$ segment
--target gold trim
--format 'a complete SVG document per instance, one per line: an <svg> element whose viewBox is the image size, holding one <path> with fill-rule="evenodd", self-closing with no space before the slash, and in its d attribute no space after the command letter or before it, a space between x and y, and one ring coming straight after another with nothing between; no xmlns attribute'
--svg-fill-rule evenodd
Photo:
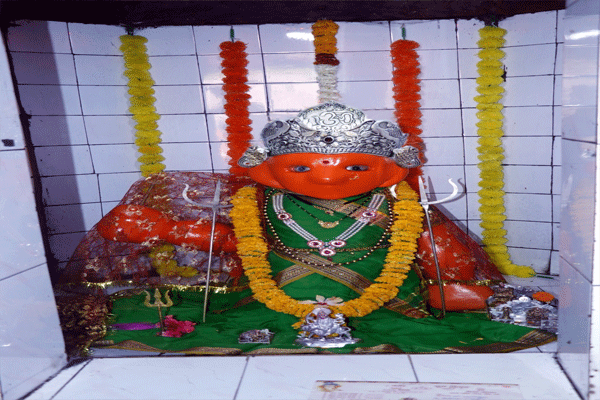
<svg viewBox="0 0 600 400"><path fill-rule="evenodd" d="M360 348L357 348L352 351L352 353L357 354L373 354L392 353L407 354L396 346L391 344L382 344L376 346Z"/></svg>
<svg viewBox="0 0 600 400"><path fill-rule="evenodd" d="M479 346L449 347L440 350L428 352L406 352L391 344L383 344L370 347L359 347L352 350L351 354L459 354L482 353L506 353L544 345L557 340L556 335L544 331L536 330L527 333L522 337L511 343L493 343ZM96 348L107 349L117 349L143 351L176 354L215 355L263 355L306 354L341 354L327 350L312 348L283 349L277 348L260 348L245 352L238 348L198 347L182 350L166 350L157 348L132 340L127 340L118 344L106 346L100 346Z"/></svg>
<svg viewBox="0 0 600 400"><path fill-rule="evenodd" d="M482 286L488 286L501 283L503 281L490 279L484 280L442 280L442 285L461 285ZM438 279L428 279L423 282L427 285L438 285Z"/></svg>
<svg viewBox="0 0 600 400"><path fill-rule="evenodd" d="M549 332L539 330L535 330L530 332L513 342L507 343L493 343L479 346L457 347L448 347L433 353L447 354L476 353L504 353L517 351L533 347L541 346L557 340L557 336Z"/></svg>
<svg viewBox="0 0 600 400"><path fill-rule="evenodd" d="M302 264L301 267L319 274L346 286L360 294L364 293L364 289L370 286L373 283L361 275L347 268L337 265L334 263L314 254L300 254L296 257L292 258L275 250L273 250L276 255L285 260L292 262L298 262ZM315 265L307 264L307 262L315 262L323 265Z"/></svg>
<svg viewBox="0 0 600 400"><path fill-rule="evenodd" d="M184 354L209 355L241 355L242 351L237 348L200 347L196 347L183 350L166 350L150 346L140 342L132 340L127 340L115 345L105 346L99 347L103 349L117 349L128 350L143 351L163 353Z"/></svg>
<svg viewBox="0 0 600 400"><path fill-rule="evenodd" d="M109 287L126 287L131 286L131 289L153 288L166 289L191 292L202 292L206 289L204 284L192 285L162 284L152 284L148 283L142 284L132 280L125 281L90 282L79 282L58 284L56 288L73 287L81 287L105 289ZM210 285L209 289L213 293L220 294L234 292L240 292L249 288L249 285L235 286L230 286L232 287Z"/></svg>
<svg viewBox="0 0 600 400"><path fill-rule="evenodd" d="M313 272L303 266L296 264L286 268L277 274L274 278L279 287L283 287L286 285L313 274Z"/></svg>
<svg viewBox="0 0 600 400"><path fill-rule="evenodd" d="M294 354L312 354L319 353L319 349L315 348L311 348L307 347L307 348L290 349L268 348L262 348L249 351L244 353L246 355L271 355Z"/></svg>

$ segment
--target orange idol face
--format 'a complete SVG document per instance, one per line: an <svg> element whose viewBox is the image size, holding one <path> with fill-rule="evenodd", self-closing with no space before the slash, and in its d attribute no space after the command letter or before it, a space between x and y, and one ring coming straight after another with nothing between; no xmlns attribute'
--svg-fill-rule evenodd
<svg viewBox="0 0 600 400"><path fill-rule="evenodd" d="M353 196L368 192L378 187L386 187L391 186L403 180L408 175L408 170L400 167L392 160L384 157L366 154L352 153L333 155L310 153L294 153L270 157L260 165L250 169L249 174L252 179L267 186L288 190L295 193L321 199L339 199Z"/></svg>

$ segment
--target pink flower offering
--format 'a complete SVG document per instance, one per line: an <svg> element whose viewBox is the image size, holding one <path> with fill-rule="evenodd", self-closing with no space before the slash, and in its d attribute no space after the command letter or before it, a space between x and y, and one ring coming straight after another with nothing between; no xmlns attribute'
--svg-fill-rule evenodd
<svg viewBox="0 0 600 400"><path fill-rule="evenodd" d="M162 336L167 337L171 337L178 338L185 334L193 332L194 330L195 323L191 321L179 321L174 318L173 315L167 315L164 320L165 331L162 334Z"/></svg>

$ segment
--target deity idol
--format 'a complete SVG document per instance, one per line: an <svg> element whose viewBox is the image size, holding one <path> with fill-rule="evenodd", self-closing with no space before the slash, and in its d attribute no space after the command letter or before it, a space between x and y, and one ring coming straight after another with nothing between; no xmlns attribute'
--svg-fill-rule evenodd
<svg viewBox="0 0 600 400"><path fill-rule="evenodd" d="M416 193L404 180L410 169L420 165L419 150L406 144L407 137L394 122L368 120L363 112L337 103L326 103L304 110L293 119L272 121L261 131L265 148L251 147L239 160L240 165L249 169L249 177L258 184L244 187L233 196L232 225L217 224L212 251L238 252L253 295L241 300L213 301L220 304L219 317L229 319L231 329L260 329L283 330L280 321L295 322L296 327L316 309L324 307L351 319L349 324L359 337L364 334L370 337L362 343L369 345L389 343L401 347L397 340L389 338L397 332L402 337L411 332L407 351L420 347L419 340L432 335L449 342L435 345L436 350L461 342L459 332L472 331L475 337L485 336L475 327L492 323L484 314L451 313L442 321L433 318L425 303L427 298L433 308L442 308L429 231L423 223L423 211ZM444 288L445 307L447 311L483 310L486 299L494 292L488 287L491 281L503 279L479 246L434 208L430 213ZM138 205L119 205L101 220L96 229L109 240L139 243L155 240L207 251L210 244L210 222L176 221L157 211ZM494 333L489 341L496 341L500 335ZM517 336L507 335L507 341L514 340Z"/></svg>

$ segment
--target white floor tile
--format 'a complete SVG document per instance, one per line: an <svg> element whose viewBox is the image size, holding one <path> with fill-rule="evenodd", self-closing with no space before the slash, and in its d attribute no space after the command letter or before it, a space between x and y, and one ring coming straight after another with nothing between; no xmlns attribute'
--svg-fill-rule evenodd
<svg viewBox="0 0 600 400"><path fill-rule="evenodd" d="M419 382L437 382L515 384L519 385L524 399L532 400L537 399L550 400L554 399L559 400L580 399L551 354L519 353L511 354L457 354L449 356L445 355L410 355Z"/></svg>
<svg viewBox="0 0 600 400"><path fill-rule="evenodd" d="M87 365L88 362L78 364L64 369L53 378L47 382L26 398L28 400L47 400L51 398L66 384L77 375L78 372Z"/></svg>
<svg viewBox="0 0 600 400"><path fill-rule="evenodd" d="M263 356L250 358L239 390L236 399L240 400L259 399L307 399L316 380L377 381L391 381L416 382L413 371L407 355L296 355L294 356Z"/></svg>
<svg viewBox="0 0 600 400"><path fill-rule="evenodd" d="M95 359L89 364L55 396L53 400L136 399L156 400L161 399L233 399L246 363L246 358L242 357L149 357L139 358Z"/></svg>

